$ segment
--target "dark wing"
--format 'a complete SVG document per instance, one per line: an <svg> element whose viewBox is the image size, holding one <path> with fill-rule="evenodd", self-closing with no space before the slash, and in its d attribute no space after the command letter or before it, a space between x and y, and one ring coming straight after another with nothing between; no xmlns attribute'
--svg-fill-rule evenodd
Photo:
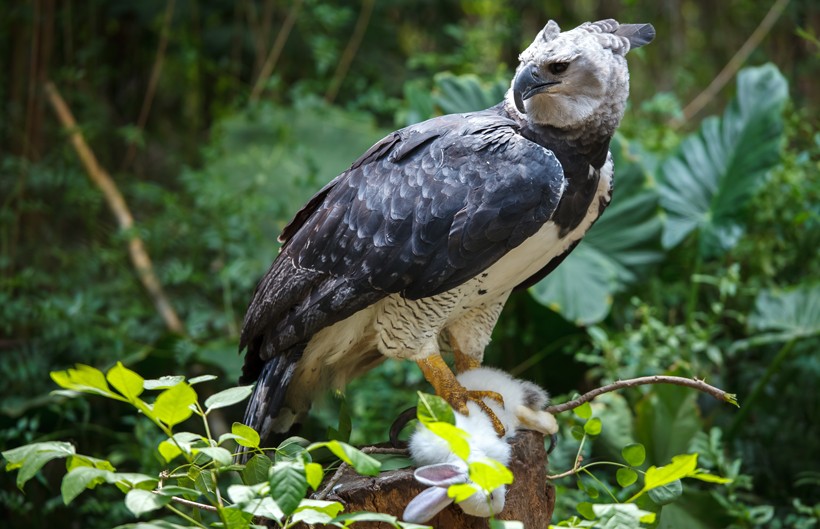
<svg viewBox="0 0 820 529"><path fill-rule="evenodd" d="M257 288L245 318L241 346L250 348L246 360L245 379L252 379L262 361L292 347L305 344L319 330L345 318L394 292L414 300L444 292L474 277L533 234L553 215L565 185L562 167L551 152L519 135L515 123L490 110L478 113L444 116L395 132L372 147L345 172L320 191L282 232L283 249Z"/></svg>

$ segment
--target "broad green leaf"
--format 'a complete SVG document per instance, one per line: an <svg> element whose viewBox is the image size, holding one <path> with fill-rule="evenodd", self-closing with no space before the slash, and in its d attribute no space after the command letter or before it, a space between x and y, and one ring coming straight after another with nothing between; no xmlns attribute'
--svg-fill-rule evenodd
<svg viewBox="0 0 820 529"><path fill-rule="evenodd" d="M418 420L425 425L432 422L441 422L455 425L455 416L453 411L449 404L441 397L420 392L418 392L417 415Z"/></svg>
<svg viewBox="0 0 820 529"><path fill-rule="evenodd" d="M509 79L499 79L492 83L484 83L475 75L471 74L455 75L449 72L444 72L435 75L434 79L435 87L433 93L433 99L435 103L441 110L445 114L461 113L482 110L493 106L502 101L509 86Z"/></svg>
<svg viewBox="0 0 820 529"><path fill-rule="evenodd" d="M220 518L223 520L222 529L250 529L253 516L253 514L245 511L235 506L227 507L217 507Z"/></svg>
<svg viewBox="0 0 820 529"><path fill-rule="evenodd" d="M305 524L310 527L318 526L323 527L328 526L333 519L333 517L323 512L311 509L300 509L291 516L291 521Z"/></svg>
<svg viewBox="0 0 820 529"><path fill-rule="evenodd" d="M580 325L589 325L603 320L610 311L613 296L627 285L640 279L642 271L662 259L660 240L662 228L657 191L647 170L638 163L639 149L616 134L611 145L615 170L612 201L596 224L592 227L572 253L548 276L530 289L530 293L540 303L560 313L563 317Z"/></svg>
<svg viewBox="0 0 820 529"><path fill-rule="evenodd" d="M589 419L592 414L592 410L591 406L589 402L585 402L573 410L574 414L583 419Z"/></svg>
<svg viewBox="0 0 820 529"><path fill-rule="evenodd" d="M514 478L512 473L509 469L499 462L491 459L483 459L468 463L470 480L480 487L485 491L490 492L503 485L508 485L512 483Z"/></svg>
<svg viewBox="0 0 820 529"><path fill-rule="evenodd" d="M622 449L621 454L624 460L631 466L638 467L644 463L646 456L645 447L639 443L634 443L626 446Z"/></svg>
<svg viewBox="0 0 820 529"><path fill-rule="evenodd" d="M636 404L637 415L635 424L636 437L646 448L647 458L650 463L668 462L676 455L687 452L692 439L702 428L702 420L698 412L697 393L688 388L670 385L654 385L647 396Z"/></svg>
<svg viewBox="0 0 820 529"><path fill-rule="evenodd" d="M592 507L594 506L589 502L581 502L576 505L576 509L581 516L588 520L592 520L596 517Z"/></svg>
<svg viewBox="0 0 820 529"><path fill-rule="evenodd" d="M448 444L452 452L458 457L465 461L469 458L470 450L468 441L469 435L467 432L451 424L442 422L432 422L425 425L431 432L445 440Z"/></svg>
<svg viewBox="0 0 820 529"><path fill-rule="evenodd" d="M253 485L268 481L269 471L273 464L270 458L262 454L256 454L246 463L245 468L241 471L242 481L247 485Z"/></svg>
<svg viewBox="0 0 820 529"><path fill-rule="evenodd" d="M584 425L584 429L585 433L592 436L596 436L600 434L602 430L602 423L600 419L596 417L592 417Z"/></svg>
<svg viewBox="0 0 820 529"><path fill-rule="evenodd" d="M820 334L820 283L811 285L803 285L787 290L765 290L759 293L756 299L754 312L749 318L749 326L756 331L769 331L774 330L783 332L789 337L807 337Z"/></svg>
<svg viewBox="0 0 820 529"><path fill-rule="evenodd" d="M269 489L269 483L264 482L252 485L240 485L236 484L228 486L227 491L228 496L233 503L243 503L259 497L266 496Z"/></svg>
<svg viewBox="0 0 820 529"><path fill-rule="evenodd" d="M304 466L296 462L278 462L271 468L269 481L270 485L270 494L274 501L287 517L294 512L303 498L307 495L308 485L305 475Z"/></svg>
<svg viewBox="0 0 820 529"><path fill-rule="evenodd" d="M163 376L158 379L143 380L143 388L146 390L152 390L167 389L180 383L185 380L185 376Z"/></svg>
<svg viewBox="0 0 820 529"><path fill-rule="evenodd" d="M308 510L325 513L331 517L337 517L344 509L344 505L336 501L330 501L310 499L304 499L300 504L296 511L297 512Z"/></svg>
<svg viewBox="0 0 820 529"><path fill-rule="evenodd" d="M95 458L79 454L74 454L67 459L66 466L66 470L70 471L76 468L85 467L91 467L104 470L108 470L113 472L117 469L107 460Z"/></svg>
<svg viewBox="0 0 820 529"><path fill-rule="evenodd" d="M182 454L182 452L177 444L167 438L158 445L158 451L163 458L166 462L170 462L177 457Z"/></svg>
<svg viewBox="0 0 820 529"><path fill-rule="evenodd" d="M673 502L679 498L683 493L683 487L680 479L678 479L647 491L647 494L652 501L658 505L662 506Z"/></svg>
<svg viewBox="0 0 820 529"><path fill-rule="evenodd" d="M88 466L83 466L74 469L67 473L63 478L61 486L61 493L64 504L68 505L82 492L87 489L92 489L101 483L110 482L113 472Z"/></svg>
<svg viewBox="0 0 820 529"><path fill-rule="evenodd" d="M234 422L231 429L231 433L237 437L233 437L239 445L251 448L259 448L260 440L260 436L254 429L239 422Z"/></svg>
<svg viewBox="0 0 820 529"><path fill-rule="evenodd" d="M64 458L74 455L76 449L70 443L53 441L55 442L46 442L34 443L2 452L2 456L6 459L6 471L18 469L18 474L16 480L17 487L22 490L25 484L29 480L47 463L55 459Z"/></svg>
<svg viewBox="0 0 820 529"><path fill-rule="evenodd" d="M327 441L329 442L315 443L308 447L308 451L312 451L320 448L327 448L337 457L354 468L358 474L373 476L378 475L380 467L379 461L373 458L348 444L337 441Z"/></svg>
<svg viewBox="0 0 820 529"><path fill-rule="evenodd" d="M619 485L624 488L629 486L636 482L638 477L637 473L633 470L628 468L619 468L616 473L616 479Z"/></svg>
<svg viewBox="0 0 820 529"><path fill-rule="evenodd" d="M197 401L197 396L195 391L187 383L182 382L166 390L159 394L153 406L153 413L157 418L170 427L172 427L184 421L190 417L193 412L190 406Z"/></svg>
<svg viewBox="0 0 820 529"><path fill-rule="evenodd" d="M788 97L787 82L774 64L742 69L737 78L737 95L720 118L712 117L703 120L699 131L683 141L677 154L662 165L660 188L661 204L668 215L663 235L664 247L673 248L695 229L700 232L701 252L707 255L723 251L733 246L742 234L743 210L770 170L779 163L779 151L783 133L782 109Z"/></svg>
<svg viewBox="0 0 820 529"><path fill-rule="evenodd" d="M320 464L312 462L305 464L305 471L306 479L311 488L315 491L318 489L321 484L322 480L324 476L324 472Z"/></svg>
<svg viewBox="0 0 820 529"><path fill-rule="evenodd" d="M654 523L656 515L649 511L642 510L632 503L617 503L613 504L598 504L592 505L593 514L599 519L594 527L602 529L640 529L642 523Z"/></svg>
<svg viewBox="0 0 820 529"><path fill-rule="evenodd" d="M126 506L135 516L139 516L147 512L153 511L162 507L171 501L171 497L152 493L152 492L140 489L133 489L126 494L125 501Z"/></svg>
<svg viewBox="0 0 820 529"><path fill-rule="evenodd" d="M469 498L482 490L476 484L470 483L457 483L449 486L447 492L449 497L453 499L454 502L459 503Z"/></svg>
<svg viewBox="0 0 820 529"><path fill-rule="evenodd" d="M230 388L212 395L205 400L206 414L215 409L226 407L241 402L250 396L253 391L253 385L246 386L241 386Z"/></svg>
<svg viewBox="0 0 820 529"><path fill-rule="evenodd" d="M117 364L108 371L106 377L111 386L122 394L128 401L133 402L142 394L144 380L141 376L125 367L121 362L117 362Z"/></svg>
<svg viewBox="0 0 820 529"><path fill-rule="evenodd" d="M659 487L672 482L689 476L695 473L697 465L697 454L684 454L673 457L671 462L667 465L660 467L651 466L647 470L644 477L644 491Z"/></svg>
<svg viewBox="0 0 820 529"><path fill-rule="evenodd" d="M232 464L232 456L231 452L224 448L220 447L204 447L202 448L197 448L193 449L193 454L203 454L211 459L220 466L227 466Z"/></svg>
<svg viewBox="0 0 820 529"><path fill-rule="evenodd" d="M76 391L96 394L119 400L125 400L124 398L112 392L106 381L104 374L96 368L78 363L75 368L64 371L56 371L50 373L52 380L60 386L66 389Z"/></svg>

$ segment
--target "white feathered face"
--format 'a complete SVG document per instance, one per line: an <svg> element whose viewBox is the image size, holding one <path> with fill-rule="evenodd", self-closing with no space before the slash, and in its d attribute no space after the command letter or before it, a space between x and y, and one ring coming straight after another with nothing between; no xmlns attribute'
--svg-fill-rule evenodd
<svg viewBox="0 0 820 529"><path fill-rule="evenodd" d="M550 21L520 57L520 64L512 84L512 94L515 107L533 123L567 129L591 126L612 125L613 131L622 117L629 89L629 75L624 55L631 49L651 41L655 31L648 25L620 25L614 21L588 23L563 33L554 21Z"/></svg>

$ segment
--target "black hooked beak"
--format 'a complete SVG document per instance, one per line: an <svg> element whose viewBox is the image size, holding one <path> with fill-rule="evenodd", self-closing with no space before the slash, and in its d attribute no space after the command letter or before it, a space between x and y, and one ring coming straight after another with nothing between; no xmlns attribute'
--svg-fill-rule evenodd
<svg viewBox="0 0 820 529"><path fill-rule="evenodd" d="M519 112L526 113L524 101L539 93L546 91L549 87L560 83L560 81L549 81L542 79L538 68L534 63L529 63L522 67L514 78L512 87L515 105Z"/></svg>

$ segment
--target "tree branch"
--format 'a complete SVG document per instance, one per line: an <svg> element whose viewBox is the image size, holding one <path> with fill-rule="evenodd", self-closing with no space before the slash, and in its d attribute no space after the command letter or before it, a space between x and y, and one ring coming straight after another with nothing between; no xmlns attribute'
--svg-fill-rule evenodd
<svg viewBox="0 0 820 529"><path fill-rule="evenodd" d="M371 16L374 5L374 0L362 0L362 7L352 35L344 51L324 98L326 102L331 103L335 100L342 83L357 52L360 45Z"/></svg>
<svg viewBox="0 0 820 529"><path fill-rule="evenodd" d="M60 122L68 131L71 142L91 180L101 191L121 230L126 233L130 258L140 280L152 299L156 308L165 322L167 328L175 333L184 334L184 327L163 290L143 242L134 229L134 220L125 200L111 177L99 163L82 135L70 110L53 83L49 81L44 86L45 93Z"/></svg>
<svg viewBox="0 0 820 529"><path fill-rule="evenodd" d="M697 379L691 379L680 377L655 375L619 381L595 389L573 400L562 404L550 406L544 410L550 413L556 414L571 410L589 401L602 394L625 388L651 384L669 384L689 387L706 393L719 400L738 406L736 395L728 393Z"/></svg>
<svg viewBox="0 0 820 529"><path fill-rule="evenodd" d="M151 72L148 84L136 126L138 130L142 131L145 127L162 70L165 54L170 33L170 28L174 13L175 0L168 0L164 16L154 63ZM128 148L126 155L122 164L123 169L130 165L136 154L136 146L134 141L129 141Z"/></svg>
<svg viewBox="0 0 820 529"><path fill-rule="evenodd" d="M250 102L256 102L264 89L266 83L273 71L295 22L302 5L302 0L295 0L291 7L285 20L277 36L276 40L260 70L257 80L253 87L250 97Z"/></svg>
<svg viewBox="0 0 820 529"><path fill-rule="evenodd" d="M790 0L777 0L772 6L761 22L745 42L708 86L682 110L683 118L677 125L689 120L699 113L735 75L750 55L759 45L771 29L784 10Z"/></svg>

